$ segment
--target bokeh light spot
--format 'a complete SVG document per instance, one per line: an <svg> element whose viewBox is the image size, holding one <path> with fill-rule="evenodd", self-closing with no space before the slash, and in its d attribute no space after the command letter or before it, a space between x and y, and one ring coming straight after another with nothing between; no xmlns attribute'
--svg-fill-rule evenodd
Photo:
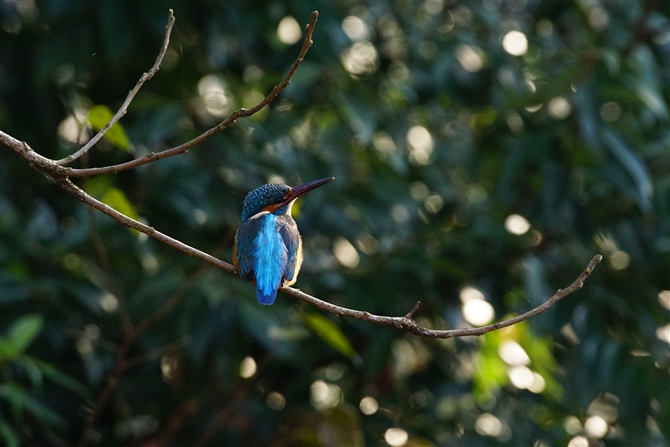
<svg viewBox="0 0 670 447"><path fill-rule="evenodd" d="M578 433L582 430L582 426L580 420L575 416L570 415L564 421L563 426L566 432L571 435L574 435Z"/></svg>
<svg viewBox="0 0 670 447"><path fill-rule="evenodd" d="M609 428L608 424L601 416L595 415L590 417L586 420L584 424L584 428L589 435L593 437L600 438L604 437L607 433Z"/></svg>
<svg viewBox="0 0 670 447"><path fill-rule="evenodd" d="M502 41L502 45L505 51L510 54L516 56L520 56L526 53L528 49L528 42L525 34L519 31L509 31L504 37Z"/></svg>
<svg viewBox="0 0 670 447"><path fill-rule="evenodd" d="M484 294L476 288L469 286L465 286L467 287L462 288L460 292L460 298L462 302L466 302L472 300L484 300L485 298Z"/></svg>
<svg viewBox="0 0 670 447"><path fill-rule="evenodd" d="M276 411L280 411L284 408L286 404L286 400L284 396L277 392L274 391L267 394L266 403L271 410Z"/></svg>
<svg viewBox="0 0 670 447"><path fill-rule="evenodd" d="M104 311L110 313L115 312L118 308L119 304L117 298L113 295L109 293L105 293L100 299L100 305Z"/></svg>
<svg viewBox="0 0 670 447"><path fill-rule="evenodd" d="M361 412L366 415L371 415L376 413L378 409L378 404L377 400L369 396L365 396L360 402L359 407Z"/></svg>
<svg viewBox="0 0 670 447"><path fill-rule="evenodd" d="M455 51L455 55L458 61L465 70L469 72L476 72L480 70L484 65L484 61L477 48L476 49L468 45L461 44L456 47Z"/></svg>
<svg viewBox="0 0 670 447"><path fill-rule="evenodd" d="M400 224L406 222L410 216L409 212L405 206L400 204L397 204L392 207L391 212L392 217L396 223Z"/></svg>
<svg viewBox="0 0 670 447"><path fill-rule="evenodd" d="M69 115L67 118L62 121L58 127L58 134L65 140L71 143L77 144L87 138L87 132L83 135L81 135L81 127L77 120L73 115Z"/></svg>
<svg viewBox="0 0 670 447"><path fill-rule="evenodd" d="M296 19L291 16L285 16L280 22L277 28L277 35L280 41L288 45L294 44L300 40L302 36L302 31Z"/></svg>
<svg viewBox="0 0 670 447"><path fill-rule="evenodd" d="M475 428L477 432L481 435L494 437L498 436L502 432L503 426L502 422L495 416L489 413L482 413L477 419L475 423Z"/></svg>
<svg viewBox="0 0 670 447"><path fill-rule="evenodd" d="M388 444L393 447L400 447L406 444L408 440L408 432L401 428L388 428L385 433L384 438L387 443Z"/></svg>
<svg viewBox="0 0 670 447"><path fill-rule="evenodd" d="M587 439L585 437L581 436L575 436L570 441L569 440L568 447L589 447L589 443Z"/></svg>
<svg viewBox="0 0 670 447"><path fill-rule="evenodd" d="M474 299L463 302L462 313L465 320L469 323L475 326L480 326L488 324L493 320L495 313L491 304L483 300Z"/></svg>
<svg viewBox="0 0 670 447"><path fill-rule="evenodd" d="M546 383L545 379L539 373L535 372L533 372L533 379L532 383L528 386L528 390L532 392L537 394L542 392L545 389Z"/></svg>
<svg viewBox="0 0 670 447"><path fill-rule="evenodd" d="M656 332L657 337L662 341L666 342L666 343L670 344L670 324L667 325L662 327L658 328Z"/></svg>
<svg viewBox="0 0 670 447"><path fill-rule="evenodd" d="M395 152L396 151L396 147L392 137L386 132L381 131L374 134L372 140L373 147L377 150L379 154L385 157L386 156Z"/></svg>
<svg viewBox="0 0 670 447"><path fill-rule="evenodd" d="M342 22L342 29L347 36L353 41L358 41L365 40L369 39L369 33L368 28L364 21L358 17L352 15L345 18Z"/></svg>
<svg viewBox="0 0 670 447"><path fill-rule="evenodd" d="M410 128L407 134L407 141L410 147L409 161L414 164L419 165L427 165L430 161L430 157L432 154L434 146L434 141L429 131L425 127L416 125Z"/></svg>
<svg viewBox="0 0 670 447"><path fill-rule="evenodd" d="M506 340L498 347L498 352L502 360L512 366L525 366L530 364L530 358L524 349L514 340Z"/></svg>
<svg viewBox="0 0 670 447"><path fill-rule="evenodd" d="M354 43L350 48L341 55L341 61L346 71L352 74L359 75L373 72L377 69L378 59L378 54L374 45L366 41Z"/></svg>
<svg viewBox="0 0 670 447"><path fill-rule="evenodd" d="M207 112L216 117L222 117L229 111L230 105L226 93L225 83L222 78L211 74L203 76L199 81L197 87L199 96L202 98Z"/></svg>
<svg viewBox="0 0 670 447"><path fill-rule="evenodd" d="M358 265L359 261L359 257L358 253L356 249L347 239L340 237L334 243L333 248L333 252L335 256L342 266L349 268L354 268Z"/></svg>
<svg viewBox="0 0 670 447"><path fill-rule="evenodd" d="M322 380L317 380L310 386L310 402L317 410L324 411L334 407L339 403L341 392L339 386L327 383Z"/></svg>
<svg viewBox="0 0 670 447"><path fill-rule="evenodd" d="M442 208L444 204L442 197L437 194L430 194L424 201L424 206L429 213L435 214L439 212Z"/></svg>
<svg viewBox="0 0 670 447"><path fill-rule="evenodd" d="M367 255L370 256L374 255L377 251L379 247L379 241L375 237L371 235L366 233L359 237L356 242L358 249Z"/></svg>
<svg viewBox="0 0 670 447"><path fill-rule="evenodd" d="M531 113L533 113L539 111L543 106L543 104L541 103L539 104L532 105L525 107L525 110Z"/></svg>
<svg viewBox="0 0 670 447"><path fill-rule="evenodd" d="M515 366L508 369L508 376L512 385L519 389L528 389L533 383L533 373L528 367L524 366Z"/></svg>
<svg viewBox="0 0 670 447"><path fill-rule="evenodd" d="M517 235L522 235L526 233L530 228L530 224L527 219L520 215L516 214L511 214L506 218L505 223L505 227L508 232Z"/></svg>
<svg viewBox="0 0 670 447"><path fill-rule="evenodd" d="M628 267L630 263L630 256L625 251L617 250L607 257L608 261L611 267L615 270L622 270Z"/></svg>
<svg viewBox="0 0 670 447"><path fill-rule="evenodd" d="M242 378L250 378L256 373L257 369L257 365L255 361L252 357L248 356L242 360L240 366L239 373Z"/></svg>
<svg viewBox="0 0 670 447"><path fill-rule="evenodd" d="M565 98L561 97L555 97L549 101L548 106L548 110L550 115L554 118L558 120L562 120L570 115L572 109L570 104Z"/></svg>

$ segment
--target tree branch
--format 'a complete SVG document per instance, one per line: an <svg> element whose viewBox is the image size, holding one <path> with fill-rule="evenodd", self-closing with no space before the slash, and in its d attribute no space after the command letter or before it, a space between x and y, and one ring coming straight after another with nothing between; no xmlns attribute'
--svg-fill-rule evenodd
<svg viewBox="0 0 670 447"><path fill-rule="evenodd" d="M63 166L77 159L89 151L105 134L117 121L125 115L130 104L145 82L152 78L159 69L168 47L171 31L175 22L174 12L170 9L163 43L156 60L151 69L143 74L138 81L135 87L131 90L123 103L119 109L109 122L90 140L81 148L74 153L60 160L56 161L56 164Z"/></svg>
<svg viewBox="0 0 670 447"><path fill-rule="evenodd" d="M584 283L594 269L602 260L602 255L596 254L576 280L564 289L560 289L549 299L535 308L516 317L501 321L485 326L474 328L467 328L448 330L431 330L420 325L413 320L412 316L418 308L420 302L416 303L413 309L403 317L378 316L368 312L355 310L331 304L314 297L294 288L283 288L283 292L295 298L311 304L316 307L337 316L344 316L358 319L378 325L391 326L408 331L420 337L445 339L454 337L477 336L506 327L513 325L542 313L562 299L582 288Z"/></svg>
<svg viewBox="0 0 670 447"><path fill-rule="evenodd" d="M142 165L186 152L191 148L205 141L214 135L224 130L239 119L251 116L258 112L276 98L290 83L291 79L303 61L306 54L313 43L312 36L319 12L315 11L311 15L310 21L306 26L306 36L301 51L282 81L260 102L255 106L249 109L241 108L235 111L222 122L195 138L178 146L157 153L153 152L143 157L127 162L111 166L85 169L78 169L68 168L62 173L69 177L86 177L120 172L138 167Z"/></svg>
<svg viewBox="0 0 670 447"><path fill-rule="evenodd" d="M408 331L418 336L430 338L447 338L467 336L477 336L512 325L544 312L558 301L580 289L596 265L601 262L602 256L598 254L592 259L579 277L570 285L564 289L559 290L548 300L534 309L514 318L482 327L448 330L432 330L421 326L411 318L421 302L416 303L413 309L406 316L399 317L381 316L332 304L319 299L294 288L283 288L281 291L295 298L308 303L320 309L337 316L344 316L358 319L379 325L391 326ZM111 217L130 228L135 229L179 250L191 256L201 259L232 274L236 274L234 266L197 249L193 248L154 229L130 218L92 197L72 183L69 179L56 179L57 184L68 193ZM153 322L158 319L173 306L172 302L166 301L155 318L152 317L138 326L138 330L144 330L143 326L149 321Z"/></svg>
<svg viewBox="0 0 670 447"><path fill-rule="evenodd" d="M126 113L128 107L143 84L157 72L167 49L170 34L175 20L172 10L170 10L164 41L154 66L142 76L117 113L103 129L84 146L73 154L61 160L55 161L38 154L28 144L13 137L0 130L0 141L34 168L52 177L57 185L70 195L127 226L177 249L192 257L200 259L232 274L237 274L234 266L130 218L91 196L73 183L69 178L93 176L119 172L182 153L206 140L229 126L239 118L248 117L256 113L275 99L278 94L287 87L312 44L312 36L319 12L313 12L306 28L306 35L301 51L282 81L257 105L249 109L242 108L234 112L221 123L192 140L170 149L121 164L98 168L76 169L64 166L83 155L102 138L106 131ZM421 302L416 303L410 312L401 317L381 316L332 304L293 288L280 289L286 294L334 315L354 318L378 325L392 326L426 338L447 338L479 335L513 325L542 313L562 299L580 289L593 270L602 260L602 255L595 255L574 283L558 291L548 300L539 306L519 316L481 327L449 330L436 330L425 328L412 319ZM148 317L134 328L129 318L124 323L124 339L116 351L116 363L95 402L91 416L84 425L78 445L82 447L88 445L90 432L106 406L121 377L128 367L159 355L165 349L173 349L173 345L128 359L129 350L136 339L175 306L195 280L205 269L204 264L198 271Z"/></svg>
<svg viewBox="0 0 670 447"><path fill-rule="evenodd" d="M183 243L142 223L128 217L89 195L80 188L72 183L68 177L80 177L104 174L130 169L154 161L182 153L226 128L239 118L253 115L272 101L289 83L313 43L311 38L319 14L315 10L306 29L306 37L298 57L284 78L261 102L251 109L240 109L234 112L220 124L190 141L174 148L158 153L153 153L141 158L122 164L100 168L80 169L66 168L36 153L26 144L0 131L0 141L38 169L52 176L59 187L72 196L111 217L127 227L132 228L179 250L192 257L198 258L232 274L236 274L234 266L204 252ZM392 326L406 330L416 335L431 338L446 338L466 336L476 336L518 323L541 313L566 296L581 288L593 269L602 259L602 255L596 255L576 281L565 289L560 290L546 302L532 310L514 318L482 327L450 330L432 330L421 326L412 319L421 302L416 303L413 309L403 317L380 316L331 304L293 288L283 288L282 292L337 316L347 316L380 325ZM138 327L138 333L143 331L166 313L179 299L165 303L146 321ZM165 39L167 43L174 18L171 11ZM154 67L157 70L166 46L165 42ZM141 78L139 85L144 82Z"/></svg>

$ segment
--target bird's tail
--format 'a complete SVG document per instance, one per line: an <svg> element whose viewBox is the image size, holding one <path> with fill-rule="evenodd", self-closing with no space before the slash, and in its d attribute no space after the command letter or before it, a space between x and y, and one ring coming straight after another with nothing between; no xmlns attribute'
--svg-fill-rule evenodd
<svg viewBox="0 0 670 447"><path fill-rule="evenodd" d="M257 298L259 303L265 305L272 305L276 298L277 293L277 289L266 290L262 290L261 288L257 286L256 289Z"/></svg>

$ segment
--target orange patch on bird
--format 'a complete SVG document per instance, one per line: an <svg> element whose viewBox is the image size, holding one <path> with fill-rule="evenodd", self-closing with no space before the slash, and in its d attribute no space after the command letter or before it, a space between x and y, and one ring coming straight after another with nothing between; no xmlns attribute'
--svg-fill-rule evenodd
<svg viewBox="0 0 670 447"><path fill-rule="evenodd" d="M266 211L270 213L272 213L285 204L286 203L279 203L277 204L272 204L265 207L262 211Z"/></svg>

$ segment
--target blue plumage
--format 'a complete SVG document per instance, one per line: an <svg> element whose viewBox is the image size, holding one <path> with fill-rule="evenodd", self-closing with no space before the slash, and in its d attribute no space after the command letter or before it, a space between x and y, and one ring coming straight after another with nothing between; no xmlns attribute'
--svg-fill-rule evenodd
<svg viewBox="0 0 670 447"><path fill-rule="evenodd" d="M245 197L242 213L242 222L235 237L234 260L239 275L255 283L258 303L269 305L274 303L278 289L292 285L296 281L302 262L302 251L301 240L297 226L290 214L293 202L301 195L334 179L328 178L307 183L293 188L282 184L267 184L253 190Z"/></svg>
<svg viewBox="0 0 670 447"><path fill-rule="evenodd" d="M257 299L262 304L272 304L275 299L278 287L282 282L283 278L294 273L286 271L290 260L288 259L295 258L296 253L289 253L278 231L277 224L277 216L270 213L259 217L262 222L260 230L256 236L253 243L253 251L255 254L253 262L253 268L255 272Z"/></svg>

